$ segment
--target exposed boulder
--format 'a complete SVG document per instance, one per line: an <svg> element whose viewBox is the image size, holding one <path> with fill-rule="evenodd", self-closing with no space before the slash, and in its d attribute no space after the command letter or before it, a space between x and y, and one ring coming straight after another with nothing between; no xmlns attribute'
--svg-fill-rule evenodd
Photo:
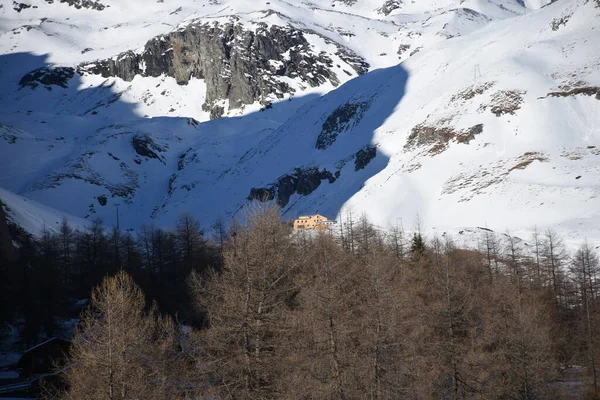
<svg viewBox="0 0 600 400"><path fill-rule="evenodd" d="M218 118L225 110L216 103L220 100L229 100L229 108L234 109L258 101L265 104L271 94L279 98L295 91L281 77L296 79L314 88L328 81L336 87L340 82L333 70L333 60L324 52L316 53L301 30L290 27L259 25L256 30L249 30L233 20L227 23L204 23L192 24L174 32L150 39L140 54L129 51L113 58L80 65L78 69L81 73L99 74L105 77L116 76L130 82L136 75L156 77L163 75L174 77L180 85L187 84L192 77L204 79L207 86L206 101L202 108L211 114L211 118ZM351 65L359 74L367 71L368 65L352 51L338 46L338 56Z"/></svg>
<svg viewBox="0 0 600 400"><path fill-rule="evenodd" d="M47 89L51 89L51 86L59 86L67 89L69 80L74 76L75 72L74 68L68 67L43 67L32 71L23 76L18 84L22 87L29 86L27 87L35 88L41 85L45 86Z"/></svg>

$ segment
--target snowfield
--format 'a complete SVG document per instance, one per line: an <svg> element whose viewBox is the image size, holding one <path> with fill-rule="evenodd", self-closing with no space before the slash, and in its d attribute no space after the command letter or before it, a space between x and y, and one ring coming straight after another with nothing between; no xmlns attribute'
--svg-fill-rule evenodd
<svg viewBox="0 0 600 400"><path fill-rule="evenodd" d="M357 216L365 212L375 224L384 228L401 222L409 229L418 213L426 232L455 232L482 227L527 237L533 228L555 228L573 245L585 239L600 245L600 6L597 0L559 0L549 5L543 0L438 0L418 1L348 0L291 2L279 0L266 2L189 0L156 2L99 0L103 10L77 8L66 3L26 0L27 9L4 0L0 12L0 195L12 218L31 232L55 225L65 214L77 227L98 216L108 225L115 225L115 205L119 203L121 228L134 230L146 222L171 227L183 211L189 210L208 226L219 217L228 220L252 200L277 198L285 218L317 212L333 218L350 210ZM250 31L266 26L287 26L302 31L314 54L328 56L332 78L310 87L304 77L275 76L275 81L285 83L291 91L235 108L223 99L224 116L213 120L203 107L210 86L199 75L180 85L172 76L136 76L131 80L77 72L77 65L117 57L128 50L140 55L150 38L184 30L194 24L225 24L232 21ZM339 48L348 49L370 66L364 75L357 72ZM46 66L49 79L26 73ZM276 71L283 62L273 59L269 65Z"/></svg>

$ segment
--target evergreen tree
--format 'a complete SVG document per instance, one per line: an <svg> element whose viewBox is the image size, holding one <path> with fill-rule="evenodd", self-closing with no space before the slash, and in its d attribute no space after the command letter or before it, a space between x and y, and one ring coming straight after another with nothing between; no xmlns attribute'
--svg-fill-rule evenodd
<svg viewBox="0 0 600 400"><path fill-rule="evenodd" d="M422 237L420 232L415 232L412 239L411 244L410 251L413 256L414 257L418 257L422 255L425 251L426 248L425 243Z"/></svg>

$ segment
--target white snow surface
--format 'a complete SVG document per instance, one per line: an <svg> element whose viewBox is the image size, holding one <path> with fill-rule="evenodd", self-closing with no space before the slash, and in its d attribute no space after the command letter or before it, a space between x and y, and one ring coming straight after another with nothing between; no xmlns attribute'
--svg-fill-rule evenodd
<svg viewBox="0 0 600 400"><path fill-rule="evenodd" d="M111 6L101 11L76 8L57 2L22 0L33 7L16 12L11 1L3 0L0 16L0 199L9 206L12 217L33 233L66 217L79 227L91 218L102 217L107 225L114 225L116 203L120 205L121 227L132 230L147 222L171 227L183 211L190 211L208 226L218 217L230 218L246 205L251 188L267 187L296 168L318 167L340 175L332 184L325 180L309 195L294 194L283 210L285 218L317 212L333 217L350 209L357 215L365 212L376 225L410 224L418 213L427 232L456 232L467 227L480 227L527 236L533 227L557 229L571 244L585 239L600 244L600 94L553 97L548 93L600 85L600 8L596 0L524 0L448 0L398 1L399 7L386 16L379 11L385 0L333 1L329 0L252 2L240 0L100 1ZM199 21L226 21L235 16L250 29L258 23L289 25L305 30L313 47L335 58L335 46L327 46L319 35L348 47L369 62L372 70L363 76L338 74L344 85L306 89L287 77L298 92L262 112L257 103L213 121L200 109L207 88L202 80L194 79L182 87L169 77L149 78L137 77L131 82L96 76L75 76L66 88L21 88L17 83L25 73L45 65L69 66L114 56L126 50L140 50L148 39ZM345 104L367 104L326 150L314 146L328 116ZM452 138L440 147L434 142L410 146L413 127L431 127L461 133L480 124L484 127L467 142ZM152 138L158 158L139 157L130 144L135 137ZM377 157L364 168L355 172L354 155L367 145L377 146ZM502 103L518 107L510 113L493 114L492 107ZM399 54L400 45L411 46ZM97 198L106 197L105 206Z"/></svg>

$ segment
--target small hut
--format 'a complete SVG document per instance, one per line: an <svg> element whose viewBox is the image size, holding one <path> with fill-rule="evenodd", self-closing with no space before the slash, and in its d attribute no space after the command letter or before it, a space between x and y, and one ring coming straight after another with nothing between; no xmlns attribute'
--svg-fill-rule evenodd
<svg viewBox="0 0 600 400"><path fill-rule="evenodd" d="M20 377L30 377L35 375L51 373L56 366L64 362L70 345L70 341L56 337L54 337L25 351L15 366L20 373Z"/></svg>

